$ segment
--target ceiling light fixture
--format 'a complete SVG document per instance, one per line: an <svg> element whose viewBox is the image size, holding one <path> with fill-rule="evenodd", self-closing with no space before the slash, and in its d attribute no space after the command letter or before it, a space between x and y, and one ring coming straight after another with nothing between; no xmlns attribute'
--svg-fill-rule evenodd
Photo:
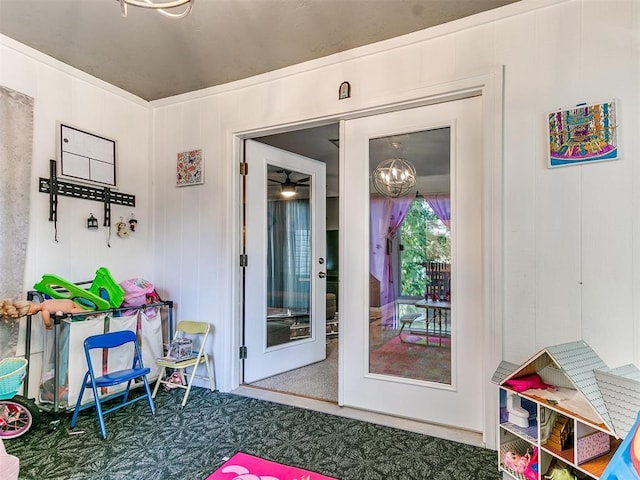
<svg viewBox="0 0 640 480"><path fill-rule="evenodd" d="M281 184L281 195L284 197L288 198L292 197L296 195L296 184L293 182L287 177L287 178L285 182Z"/></svg>
<svg viewBox="0 0 640 480"><path fill-rule="evenodd" d="M194 5L195 0L178 0L158 2L154 2L151 0L118 0L121 7L121 13L123 17L127 17L127 12L128 6L133 6L137 7L157 10L158 12L167 17L177 19L182 18L189 14ZM176 8L184 6L186 8L180 13L173 13L166 10Z"/></svg>
<svg viewBox="0 0 640 480"><path fill-rule="evenodd" d="M395 153L394 157L380 162L372 174L372 181L375 189L381 194L387 197L394 198L400 197L409 193L415 185L416 181L416 170L412 163L398 157L397 152L400 142L392 142L391 145L395 148Z"/></svg>

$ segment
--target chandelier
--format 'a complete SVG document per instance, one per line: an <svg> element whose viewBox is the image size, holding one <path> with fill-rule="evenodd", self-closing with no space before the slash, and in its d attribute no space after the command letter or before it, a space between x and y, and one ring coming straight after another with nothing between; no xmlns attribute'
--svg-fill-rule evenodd
<svg viewBox="0 0 640 480"><path fill-rule="evenodd" d="M372 180L375 190L386 197L395 198L401 197L407 194L412 190L416 183L416 170L412 163L398 157L397 150L400 145L397 141L392 144L396 151L395 157L381 161L372 174Z"/></svg>
<svg viewBox="0 0 640 480"><path fill-rule="evenodd" d="M177 0L157 2L150 0L118 0L120 4L122 17L126 17L128 6L133 6L137 7L157 10L161 14L170 18L175 18L177 19L182 18L189 14L194 5L195 0ZM183 12L175 13L167 10L177 8L185 6Z"/></svg>

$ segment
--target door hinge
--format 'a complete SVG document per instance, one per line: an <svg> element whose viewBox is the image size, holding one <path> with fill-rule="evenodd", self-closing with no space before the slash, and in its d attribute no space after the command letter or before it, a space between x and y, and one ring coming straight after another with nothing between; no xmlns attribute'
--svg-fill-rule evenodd
<svg viewBox="0 0 640 480"><path fill-rule="evenodd" d="M239 353L239 358L242 359L246 359L247 357L247 347L243 345L244 346L240 346Z"/></svg>
<svg viewBox="0 0 640 480"><path fill-rule="evenodd" d="M240 267L247 267L248 265L248 255L244 254L241 254L240 257Z"/></svg>
<svg viewBox="0 0 640 480"><path fill-rule="evenodd" d="M248 163L246 162L241 162L240 165L240 175L244 176L248 175Z"/></svg>

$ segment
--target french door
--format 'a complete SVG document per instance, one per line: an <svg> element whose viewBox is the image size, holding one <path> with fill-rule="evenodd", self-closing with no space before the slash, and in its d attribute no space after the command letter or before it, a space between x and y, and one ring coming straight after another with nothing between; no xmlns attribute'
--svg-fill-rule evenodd
<svg viewBox="0 0 640 480"><path fill-rule="evenodd" d="M482 138L481 134L482 96L345 121L343 127L344 154L341 177L345 179L341 192L342 218L340 269L343 288L340 305L342 352L341 400L344 405L477 431L483 431L482 337L483 332L482 277ZM390 375L375 365L372 354L381 345L391 352L404 349L413 337L405 335L412 324L402 315L398 298L384 289L397 290L390 281L372 275L375 254L385 255L385 249L393 242L372 242L371 230L374 187L371 174L377 163L387 157L377 157L376 146L382 142L391 145L388 155L403 157L401 139L446 128L450 169L447 190L451 202L450 235L451 246L450 291L428 309L418 304L418 315L424 312L429 324L429 310L433 310L440 320L437 338L431 339L428 332L412 346L412 354L422 362L425 369L435 368L428 362L447 347L450 353L449 378L432 382L431 377ZM430 172L429 165L417 169L417 186L408 195L422 194L421 190L443 172ZM386 326L384 339L377 336L373 327L378 321ZM383 298L374 308L371 295ZM396 338L404 321L406 328L402 333L402 339ZM395 198L394 204L402 203L402 198ZM420 148L431 148L427 143Z"/></svg>
<svg viewBox="0 0 640 480"><path fill-rule="evenodd" d="M245 149L248 172L246 176L244 241L248 260L245 269L244 310L244 345L247 349L244 363L244 383L249 383L322 360L326 357L326 286L325 167L324 163L285 151L251 140L246 140Z"/></svg>

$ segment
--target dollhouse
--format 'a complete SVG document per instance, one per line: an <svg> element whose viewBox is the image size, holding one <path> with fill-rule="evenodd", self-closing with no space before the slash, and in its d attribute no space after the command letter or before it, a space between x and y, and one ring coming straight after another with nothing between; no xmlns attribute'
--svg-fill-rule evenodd
<svg viewBox="0 0 640 480"><path fill-rule="evenodd" d="M566 473L570 478L599 479L624 438L633 427L640 404L640 370L633 365L610 369L585 341L577 341L544 348L521 366L502 361L491 379L500 387L499 454L500 469L511 477L517 479L535 480L543 478L555 478L557 472Z"/></svg>

